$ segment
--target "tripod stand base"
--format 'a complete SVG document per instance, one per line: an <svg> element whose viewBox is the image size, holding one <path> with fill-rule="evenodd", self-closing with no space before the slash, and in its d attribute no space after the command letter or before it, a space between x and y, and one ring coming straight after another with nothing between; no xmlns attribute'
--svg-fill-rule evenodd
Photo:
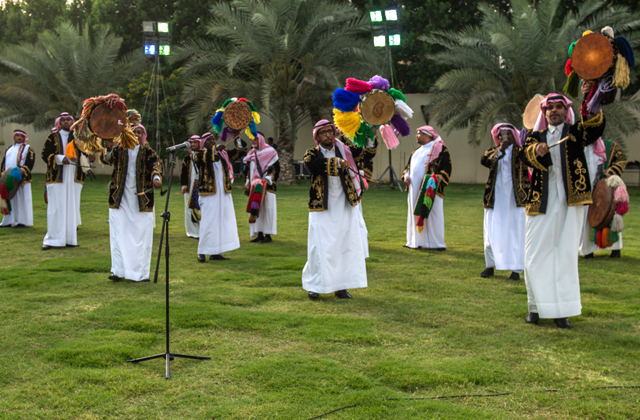
<svg viewBox="0 0 640 420"><path fill-rule="evenodd" d="M176 357L200 360L210 360L211 358L207 356L199 356L182 354L172 353L163 353L150 356L139 358L134 359L126 360L126 362L137 363L143 361L160 358L164 358L166 361L166 372L165 379L170 379L169 368L169 362L175 359Z"/></svg>

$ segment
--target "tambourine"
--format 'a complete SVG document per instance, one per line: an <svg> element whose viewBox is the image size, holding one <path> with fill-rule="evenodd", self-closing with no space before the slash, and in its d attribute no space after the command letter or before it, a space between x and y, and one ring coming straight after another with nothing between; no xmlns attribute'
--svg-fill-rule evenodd
<svg viewBox="0 0 640 420"><path fill-rule="evenodd" d="M595 80L605 75L614 63L614 50L610 40L598 33L591 33L579 39L576 43L573 49L571 59L571 64L576 73L582 78L588 80Z"/></svg>
<svg viewBox="0 0 640 420"><path fill-rule="evenodd" d="M234 139L238 138L243 130L248 137L252 139L257 135L257 126L260 122L260 116L255 107L251 102L244 98L231 98L226 100L216 112L215 116L212 118L213 128L217 133L221 134L220 139L223 144L231 137Z"/></svg>
<svg viewBox="0 0 640 420"><path fill-rule="evenodd" d="M540 112L540 104L544 98L544 96L540 94L536 94L529 102L526 107L525 111L523 115L523 125L527 130L531 131L534 127Z"/></svg>
<svg viewBox="0 0 640 420"><path fill-rule="evenodd" d="M382 90L375 89L363 95L362 101L357 109L362 120L372 126L381 126L390 122L395 112L395 103L393 98L389 93Z"/></svg>
<svg viewBox="0 0 640 420"><path fill-rule="evenodd" d="M606 179L601 179L596 185L592 193L592 199L593 201L588 210L587 217L589 225L594 228L599 230L609 226L614 216L616 208L616 204L614 202L614 190L607 185Z"/></svg>

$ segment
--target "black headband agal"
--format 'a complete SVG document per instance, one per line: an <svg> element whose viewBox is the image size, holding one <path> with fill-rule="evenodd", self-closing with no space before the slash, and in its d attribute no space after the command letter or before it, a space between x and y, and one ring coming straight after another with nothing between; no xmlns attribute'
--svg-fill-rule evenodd
<svg viewBox="0 0 640 420"><path fill-rule="evenodd" d="M559 100L564 102L566 98L560 95L556 95L556 96L549 97L547 100L547 102L551 101L555 101Z"/></svg>

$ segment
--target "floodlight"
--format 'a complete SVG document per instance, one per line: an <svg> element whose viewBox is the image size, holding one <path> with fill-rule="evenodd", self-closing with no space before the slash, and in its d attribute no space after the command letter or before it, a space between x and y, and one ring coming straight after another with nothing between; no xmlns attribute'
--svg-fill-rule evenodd
<svg viewBox="0 0 640 420"><path fill-rule="evenodd" d="M142 22L143 32L147 35L155 35L155 23L157 22L151 21L144 21Z"/></svg>
<svg viewBox="0 0 640 420"><path fill-rule="evenodd" d="M394 9L390 10L385 10L385 19L388 21L397 21L398 19L397 15L397 11Z"/></svg>
<svg viewBox="0 0 640 420"><path fill-rule="evenodd" d="M372 11L371 10L370 15L371 22L378 23L383 21L382 16L382 11Z"/></svg>
<svg viewBox="0 0 640 420"><path fill-rule="evenodd" d="M376 36L373 38L375 47L384 47L386 44L385 35L378 35L380 36Z"/></svg>
<svg viewBox="0 0 640 420"><path fill-rule="evenodd" d="M157 24L159 34L160 33L169 33L169 23L167 22L158 22Z"/></svg>
<svg viewBox="0 0 640 420"><path fill-rule="evenodd" d="M392 46L397 46L401 45L401 35L399 34L393 34L389 35L389 45Z"/></svg>
<svg viewBox="0 0 640 420"><path fill-rule="evenodd" d="M154 44L145 44L144 47L144 54L147 55L156 55L156 45Z"/></svg>
<svg viewBox="0 0 640 420"><path fill-rule="evenodd" d="M170 54L170 45L159 45L159 55L169 56Z"/></svg>

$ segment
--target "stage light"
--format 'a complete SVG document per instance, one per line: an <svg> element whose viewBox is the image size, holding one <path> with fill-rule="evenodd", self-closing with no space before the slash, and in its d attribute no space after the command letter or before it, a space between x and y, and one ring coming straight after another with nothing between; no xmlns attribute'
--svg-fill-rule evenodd
<svg viewBox="0 0 640 420"><path fill-rule="evenodd" d="M156 45L154 44L145 44L144 47L144 54L147 55L155 55L156 53Z"/></svg>
<svg viewBox="0 0 640 420"><path fill-rule="evenodd" d="M401 35L399 34L391 34L393 35L389 35L389 45L392 46L397 46L401 45Z"/></svg>
<svg viewBox="0 0 640 420"><path fill-rule="evenodd" d="M388 21L397 21L398 19L396 10L392 9L393 10L385 10L385 19Z"/></svg>
<svg viewBox="0 0 640 420"><path fill-rule="evenodd" d="M157 22L158 28L158 32L161 33L169 33L169 23L167 22Z"/></svg>
<svg viewBox="0 0 640 420"><path fill-rule="evenodd" d="M382 11L372 11L371 13L370 11L370 16L371 22L378 23L382 22Z"/></svg>
<svg viewBox="0 0 640 420"><path fill-rule="evenodd" d="M159 55L169 56L170 54L170 45L159 45Z"/></svg>
<svg viewBox="0 0 640 420"><path fill-rule="evenodd" d="M155 30L155 23L157 22L151 21L143 21L142 24L143 28L143 32L147 35L153 36L154 35L155 35L156 28Z"/></svg>
<svg viewBox="0 0 640 420"><path fill-rule="evenodd" d="M377 47L384 47L386 44L385 35L374 36L374 46Z"/></svg>

